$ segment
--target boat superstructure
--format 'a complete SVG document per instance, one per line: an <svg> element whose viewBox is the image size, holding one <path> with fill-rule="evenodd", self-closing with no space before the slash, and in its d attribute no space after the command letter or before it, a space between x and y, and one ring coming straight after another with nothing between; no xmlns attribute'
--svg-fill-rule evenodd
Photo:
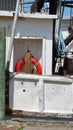
<svg viewBox="0 0 73 130"><path fill-rule="evenodd" d="M30 112L42 114L55 115L56 117L63 116L72 117L73 113L73 79L72 77L73 73L73 69L72 64L73 66L72 51L70 58L68 58L69 54L67 50L67 46L73 38L72 36L72 39L66 38L70 40L66 42L63 38L62 31L62 23L64 7L67 6L73 7L73 2L71 1L67 1L55 0L57 1L51 0L46 0L42 1L40 0L36 0L32 2L28 2L21 0L16 0L18 1L13 1L13 7L15 8L10 8L10 5L8 10L1 8L0 15L0 26L2 26L6 28L6 71L7 73L6 82L7 93L8 91L10 97L6 96L6 103L9 104L9 109L14 110L20 110L26 112ZM29 13L25 12L25 3L26 5L30 4L30 11ZM18 62L20 62L20 70L18 71L15 69ZM67 69L64 64L66 60L67 59L68 64ZM40 74L40 69L42 70ZM53 6L55 7L57 8L53 8ZM62 8L62 13L61 11Z"/></svg>

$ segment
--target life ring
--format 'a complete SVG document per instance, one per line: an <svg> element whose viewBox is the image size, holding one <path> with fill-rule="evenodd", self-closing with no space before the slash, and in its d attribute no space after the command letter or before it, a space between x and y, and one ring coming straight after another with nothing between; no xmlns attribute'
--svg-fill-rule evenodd
<svg viewBox="0 0 73 130"><path fill-rule="evenodd" d="M36 73L37 75L41 75L42 73L42 67L40 63L34 58L31 58L31 61L33 65L34 65L36 69ZM24 59L19 61L16 63L15 70L15 72L21 72L22 68L22 67L25 63L26 62L26 58L22 58Z"/></svg>
<svg viewBox="0 0 73 130"><path fill-rule="evenodd" d="M22 67L23 63L23 61L21 60L17 62L15 68L15 72L21 72Z"/></svg>

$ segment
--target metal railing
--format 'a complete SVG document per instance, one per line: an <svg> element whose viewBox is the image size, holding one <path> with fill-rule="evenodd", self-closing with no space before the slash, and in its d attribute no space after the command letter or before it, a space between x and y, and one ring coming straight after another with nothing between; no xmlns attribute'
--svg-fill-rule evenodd
<svg viewBox="0 0 73 130"><path fill-rule="evenodd" d="M35 0L32 0L31 2L31 0L27 2L27 1L24 0L24 2L20 2L21 12L30 13L31 13L31 7L33 4ZM43 12L49 12L49 5L46 1L44 4L44 6L41 10L41 14ZM23 9L22 7L23 5Z"/></svg>
<svg viewBox="0 0 73 130"><path fill-rule="evenodd" d="M0 10L3 11L15 11L16 5L17 0L0 0ZM35 1L36 0L20 0L19 8L19 12L30 13L31 13L31 7ZM41 9L41 13L45 12L49 12L49 9L47 1L44 3L44 7Z"/></svg>
<svg viewBox="0 0 73 130"><path fill-rule="evenodd" d="M16 1L18 0L0 0L0 10L10 11L14 11L16 6Z"/></svg>

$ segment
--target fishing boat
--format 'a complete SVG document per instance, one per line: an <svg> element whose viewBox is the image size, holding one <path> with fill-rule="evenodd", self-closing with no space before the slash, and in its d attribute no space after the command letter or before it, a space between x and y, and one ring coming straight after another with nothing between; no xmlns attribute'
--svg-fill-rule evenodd
<svg viewBox="0 0 73 130"><path fill-rule="evenodd" d="M26 2L22 0L0 0L0 26L5 28L6 50L5 62L6 76L6 105L8 105L10 110L15 111L22 111L24 115L26 113L31 114L58 117L63 117L72 118L73 114L73 55L72 51L68 52L68 46L70 42L71 42L73 38L71 33L71 38L66 36L68 36L67 30L68 26L67 19L63 20L63 15L65 6L73 8L73 2L68 0L64 1L58 0L46 0L42 1L40 0L38 1L36 0L32 2ZM30 5L30 11L25 10L25 5Z"/></svg>

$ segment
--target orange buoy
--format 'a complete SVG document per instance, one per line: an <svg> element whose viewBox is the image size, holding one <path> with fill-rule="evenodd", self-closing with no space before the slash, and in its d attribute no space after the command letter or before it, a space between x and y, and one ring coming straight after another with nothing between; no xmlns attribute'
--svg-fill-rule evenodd
<svg viewBox="0 0 73 130"><path fill-rule="evenodd" d="M21 60L17 62L15 68L15 72L21 72L23 63L23 61Z"/></svg>
<svg viewBox="0 0 73 130"><path fill-rule="evenodd" d="M37 75L41 75L42 73L42 67L40 63L34 58L31 58L31 61L34 66L35 66L34 69L36 69L36 73ZM25 63L26 62L26 58L24 58L20 60L16 63L15 70L15 72L21 72L22 71L22 67Z"/></svg>

